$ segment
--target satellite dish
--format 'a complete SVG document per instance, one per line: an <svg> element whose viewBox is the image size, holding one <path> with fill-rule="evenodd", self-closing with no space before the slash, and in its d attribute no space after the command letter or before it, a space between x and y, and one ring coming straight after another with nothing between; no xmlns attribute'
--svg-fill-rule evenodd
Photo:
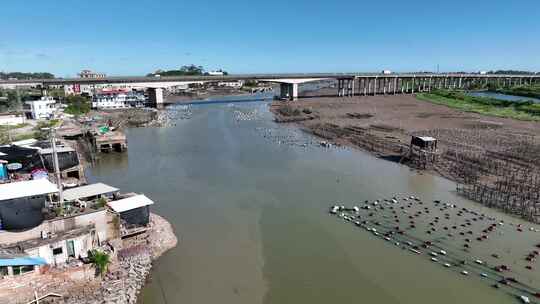
<svg viewBox="0 0 540 304"><path fill-rule="evenodd" d="M10 163L6 165L6 168L11 171L13 171L18 170L22 168L22 164L18 163Z"/></svg>

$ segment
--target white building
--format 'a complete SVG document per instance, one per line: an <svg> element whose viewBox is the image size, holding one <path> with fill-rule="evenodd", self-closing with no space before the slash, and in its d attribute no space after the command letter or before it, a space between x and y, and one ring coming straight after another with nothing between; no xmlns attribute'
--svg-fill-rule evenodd
<svg viewBox="0 0 540 304"><path fill-rule="evenodd" d="M224 72L222 71L211 71L207 73L209 74L207 75L214 76L224 76Z"/></svg>
<svg viewBox="0 0 540 304"><path fill-rule="evenodd" d="M28 111L33 119L48 119L53 117L56 110L55 106L56 102L52 97L48 96L44 96L37 100L27 101L26 104L30 107Z"/></svg>
<svg viewBox="0 0 540 304"><path fill-rule="evenodd" d="M97 243L97 240L95 228L91 225L86 227L78 228L43 236L42 238L34 239L16 243L17 247L22 249L27 254L31 256L43 258L47 264L57 266L66 263L70 258L73 259L84 258L88 257L88 252L94 248Z"/></svg>
<svg viewBox="0 0 540 304"><path fill-rule="evenodd" d="M221 87L222 87L241 88L244 84L244 82L243 80L240 80L236 81L226 81L218 82L218 86Z"/></svg>
<svg viewBox="0 0 540 304"><path fill-rule="evenodd" d="M381 73L385 75L393 74L392 73L392 71L390 70L383 70Z"/></svg>
<svg viewBox="0 0 540 304"><path fill-rule="evenodd" d="M64 85L64 92L66 96L71 95L79 95L84 94L92 97L95 91L103 88L103 85L99 84L71 84L69 85Z"/></svg>
<svg viewBox="0 0 540 304"><path fill-rule="evenodd" d="M90 70L83 70L78 74L80 78L92 78L96 79L105 78L106 76L106 74L102 73L97 73Z"/></svg>
<svg viewBox="0 0 540 304"><path fill-rule="evenodd" d="M4 126L8 125L12 126L15 125L24 124L26 120L25 117L24 113L0 113L0 125L4 125Z"/></svg>
<svg viewBox="0 0 540 304"><path fill-rule="evenodd" d="M104 92L94 95L92 102L92 108L97 109L120 109L134 107L140 107L145 105L146 99L144 95L137 93L133 92L113 91L108 92Z"/></svg>

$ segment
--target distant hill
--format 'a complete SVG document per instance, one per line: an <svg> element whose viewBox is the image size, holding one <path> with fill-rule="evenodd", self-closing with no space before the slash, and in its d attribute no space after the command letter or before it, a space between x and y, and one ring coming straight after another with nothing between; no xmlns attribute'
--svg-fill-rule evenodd
<svg viewBox="0 0 540 304"><path fill-rule="evenodd" d="M29 73L21 72L0 72L0 79L2 80L15 79L21 80L36 79L51 79L56 77L53 74L46 72Z"/></svg>
<svg viewBox="0 0 540 304"><path fill-rule="evenodd" d="M488 74L495 74L512 75L533 75L540 74L537 72L528 71L512 70L499 70L495 71L489 71Z"/></svg>
<svg viewBox="0 0 540 304"><path fill-rule="evenodd" d="M194 76L211 75L211 73L205 72L204 68L201 66L197 66L192 64L190 65L185 65L176 70L158 70L153 73L147 74L147 76ZM224 75L228 75L227 71L219 70L215 72L223 73L221 74Z"/></svg>

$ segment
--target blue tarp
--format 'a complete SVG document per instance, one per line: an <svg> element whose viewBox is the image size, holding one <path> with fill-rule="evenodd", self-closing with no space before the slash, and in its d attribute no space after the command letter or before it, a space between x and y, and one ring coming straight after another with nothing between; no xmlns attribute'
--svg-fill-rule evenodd
<svg viewBox="0 0 540 304"><path fill-rule="evenodd" d="M44 259L40 257L19 257L21 258L1 259L0 260L0 266L24 266L39 265L43 265L47 264L45 259Z"/></svg>
<svg viewBox="0 0 540 304"><path fill-rule="evenodd" d="M0 164L0 180L8 179L6 178L8 177L6 169L4 164Z"/></svg>

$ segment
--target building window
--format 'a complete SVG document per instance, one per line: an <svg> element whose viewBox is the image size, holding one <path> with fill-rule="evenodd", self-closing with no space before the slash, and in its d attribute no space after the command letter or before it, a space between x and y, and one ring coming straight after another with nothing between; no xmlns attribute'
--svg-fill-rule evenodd
<svg viewBox="0 0 540 304"><path fill-rule="evenodd" d="M62 247L57 247L59 248L54 248L53 251L53 255L58 255L63 253L63 251Z"/></svg>
<svg viewBox="0 0 540 304"><path fill-rule="evenodd" d="M74 242L73 240L69 240L67 241L66 242L67 250L69 258L70 257L75 257L75 253Z"/></svg>
<svg viewBox="0 0 540 304"><path fill-rule="evenodd" d="M34 271L34 267L33 265L29 265L27 266L13 266L13 274L16 275L21 275L30 272Z"/></svg>

